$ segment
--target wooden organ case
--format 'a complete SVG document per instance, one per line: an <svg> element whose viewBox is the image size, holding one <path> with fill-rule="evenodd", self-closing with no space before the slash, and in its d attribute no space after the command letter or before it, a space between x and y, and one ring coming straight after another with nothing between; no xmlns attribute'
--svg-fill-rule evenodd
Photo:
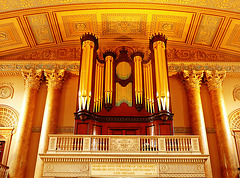
<svg viewBox="0 0 240 178"><path fill-rule="evenodd" d="M75 134L106 135L173 135L173 115L171 112L171 105L169 91L169 86L166 55L166 40L165 36L161 34L157 34L152 37L149 42L149 47L151 51L151 55L148 59L144 59L144 55L141 51L134 52L131 48L125 47L118 48L114 51L106 51L103 56L104 60L99 60L96 52L98 48L98 40L93 34L86 34L81 37L81 54L79 74L79 81L77 111L75 114Z"/></svg>

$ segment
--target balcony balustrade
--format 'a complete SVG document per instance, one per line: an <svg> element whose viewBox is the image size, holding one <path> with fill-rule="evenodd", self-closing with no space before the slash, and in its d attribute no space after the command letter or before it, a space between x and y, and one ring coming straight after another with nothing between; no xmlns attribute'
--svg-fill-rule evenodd
<svg viewBox="0 0 240 178"><path fill-rule="evenodd" d="M43 154L39 154L44 163L43 177L94 177L180 177L205 177L204 164L208 157L208 155L201 154L198 136L164 136L122 135L49 135L49 145L47 153Z"/></svg>

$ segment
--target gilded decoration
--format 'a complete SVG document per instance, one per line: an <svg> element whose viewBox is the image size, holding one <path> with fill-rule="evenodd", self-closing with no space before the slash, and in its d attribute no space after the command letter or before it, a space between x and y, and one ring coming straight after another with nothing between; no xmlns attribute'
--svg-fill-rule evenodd
<svg viewBox="0 0 240 178"><path fill-rule="evenodd" d="M102 14L102 36L117 35L127 35L142 36L146 36L146 26L147 16L146 14L126 13L116 14L112 13L114 14Z"/></svg>
<svg viewBox="0 0 240 178"><path fill-rule="evenodd" d="M125 138L113 138L111 139L110 148L111 152L138 152L140 148L139 147L139 139L137 138L131 138L127 137Z"/></svg>
<svg viewBox="0 0 240 178"><path fill-rule="evenodd" d="M239 108L235 110L229 114L228 118L231 130L232 129L240 129L240 108Z"/></svg>
<svg viewBox="0 0 240 178"><path fill-rule="evenodd" d="M227 0L204 0L200 1L196 0L137 0L133 2L155 4L159 4L157 3L165 4L182 5L193 6L209 8L226 10L231 11L239 12L240 8L239 1L237 0L225 1ZM74 4L72 5L81 4L85 4L87 0L44 0L40 1L32 0L24 1L26 0L21 0L17 1L13 0L1 0L0 3L0 12L10 11L37 7L44 7L48 6L61 5ZM106 2L104 3L117 2L126 2L126 0L92 0L91 3L101 3Z"/></svg>
<svg viewBox="0 0 240 178"><path fill-rule="evenodd" d="M56 60L64 60L73 61L80 60L80 47L72 47L68 48L64 48L52 49L41 50L30 52L25 53L12 57L12 59L21 60L49 60L47 61Z"/></svg>
<svg viewBox="0 0 240 178"><path fill-rule="evenodd" d="M175 15L165 15L170 13L168 12L164 12L163 10L162 14L153 14L152 16L151 33L160 32L166 35L169 39L169 40L184 41L185 41L187 33L190 23L191 17L192 19L192 14L184 13L170 12Z"/></svg>
<svg viewBox="0 0 240 178"><path fill-rule="evenodd" d="M66 71L64 69L58 70L55 69L51 70L44 70L44 74L46 78L47 82L47 84L48 88L52 88L61 89L62 87L63 81L65 80L66 76Z"/></svg>
<svg viewBox="0 0 240 178"><path fill-rule="evenodd" d="M41 69L39 70L35 70L31 69L29 70L22 70L22 74L24 79L24 84L26 90L28 88L39 89L41 83L43 79L43 73Z"/></svg>
<svg viewBox="0 0 240 178"><path fill-rule="evenodd" d="M19 118L19 113L13 108L7 105L0 104L0 127L17 127L17 125Z"/></svg>
<svg viewBox="0 0 240 178"><path fill-rule="evenodd" d="M214 70L216 71L205 71L205 83L207 84L209 91L217 89L222 89L223 82L223 78L224 79L226 75L226 71L220 71Z"/></svg>
<svg viewBox="0 0 240 178"><path fill-rule="evenodd" d="M208 15L203 15L201 21L197 34L196 39L195 37L195 42L196 44L211 45L212 42L215 36L218 29L220 23L222 19L221 17L212 16Z"/></svg>
<svg viewBox="0 0 240 178"><path fill-rule="evenodd" d="M31 28L37 44L41 44L50 43L54 42L52 35L47 18L46 14L41 14L37 15L32 15L27 17L29 24Z"/></svg>
<svg viewBox="0 0 240 178"><path fill-rule="evenodd" d="M221 45L221 48L224 48L232 50L239 51L240 47L240 20L235 19L231 19L231 22L226 34Z"/></svg>
<svg viewBox="0 0 240 178"><path fill-rule="evenodd" d="M98 27L97 18L96 14L80 14L84 12L73 11L69 11L71 12L60 12L56 13L60 29L61 29L62 37L63 37L63 41L74 40L79 40L80 36L88 32L90 32L96 34L98 33Z"/></svg>
<svg viewBox="0 0 240 178"><path fill-rule="evenodd" d="M4 83L0 83L0 99L8 99L8 98L12 99L14 94L14 89L12 85L14 84L10 82L5 83L4 81Z"/></svg>
<svg viewBox="0 0 240 178"><path fill-rule="evenodd" d="M240 101L240 86L235 86L234 90L233 91L233 98L235 102L237 100Z"/></svg>
<svg viewBox="0 0 240 178"><path fill-rule="evenodd" d="M199 90L203 75L203 71L196 71L194 70L190 71L192 70L187 71L189 70L184 70L182 73L183 78L183 82L185 86L186 90L197 89Z"/></svg>
<svg viewBox="0 0 240 178"><path fill-rule="evenodd" d="M27 44L23 35L23 33L19 25L17 18L8 18L10 19L6 19L0 20L0 51L22 47L26 47L27 45Z"/></svg>

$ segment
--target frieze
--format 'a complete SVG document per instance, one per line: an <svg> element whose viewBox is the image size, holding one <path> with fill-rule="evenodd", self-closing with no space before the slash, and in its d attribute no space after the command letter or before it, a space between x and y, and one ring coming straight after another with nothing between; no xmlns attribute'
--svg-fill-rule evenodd
<svg viewBox="0 0 240 178"><path fill-rule="evenodd" d="M225 53L214 52L201 50L199 49L193 49L177 48L172 46L168 46L167 49L167 58L168 62L217 62L215 61L222 62L240 62L240 61L239 57L236 57L232 55L229 55ZM79 47L63 48L50 49L40 50L35 50L30 52L26 52L19 55L7 56L0 56L0 60L5 61L18 60L22 61L26 60L37 61L41 60L48 61L80 61L81 50L80 49L80 44ZM145 53L145 57L144 60L148 60L149 53L148 46L145 45L141 46L137 46L131 45L132 49L135 51L139 50ZM118 49L119 45L114 46L112 44L111 47L100 47L101 50L98 51L100 59L101 57L102 59L102 54L107 50Z"/></svg>
<svg viewBox="0 0 240 178"><path fill-rule="evenodd" d="M79 61L80 59L80 44L79 47L63 48L39 50L35 50L30 52L25 52L19 55L15 55L10 57L4 58L6 57L0 57L0 60L34 60L32 61L39 60L45 60L49 61L54 60L58 60Z"/></svg>
<svg viewBox="0 0 240 178"><path fill-rule="evenodd" d="M21 70L27 70L31 69L35 70L40 69L45 70L43 69L52 70L54 69L59 70L64 69L64 70L69 72L74 75L78 75L79 71L79 63L78 61L74 61L62 62L64 61L48 62L44 61L42 62L2 62L0 65L0 74L1 76L8 75L21 75ZM237 73L235 74L240 73L240 64L235 62L205 62L207 63L199 62L175 62L169 61L168 64L168 71L170 76L176 74L185 70L194 70L198 71L202 70L207 71L205 70L212 71L216 70L221 71L226 71L226 73L233 73L231 74Z"/></svg>

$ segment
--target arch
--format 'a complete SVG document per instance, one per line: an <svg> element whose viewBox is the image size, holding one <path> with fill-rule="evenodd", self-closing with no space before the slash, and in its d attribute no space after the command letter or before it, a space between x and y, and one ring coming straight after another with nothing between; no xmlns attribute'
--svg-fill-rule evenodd
<svg viewBox="0 0 240 178"><path fill-rule="evenodd" d="M239 108L237 109L236 109L228 115L229 124L231 129L231 130L236 129L240 129L240 108Z"/></svg>
<svg viewBox="0 0 240 178"><path fill-rule="evenodd" d="M1 104L0 105L0 127L16 127L18 122L19 117L19 113L13 108L7 105Z"/></svg>

